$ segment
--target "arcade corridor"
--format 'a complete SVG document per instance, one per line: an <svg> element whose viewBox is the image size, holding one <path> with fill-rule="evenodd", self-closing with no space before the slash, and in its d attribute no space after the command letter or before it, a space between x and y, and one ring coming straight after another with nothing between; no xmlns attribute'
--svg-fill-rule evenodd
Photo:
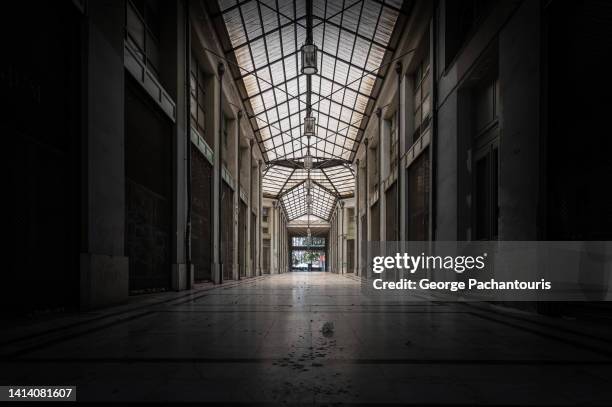
<svg viewBox="0 0 612 407"><path fill-rule="evenodd" d="M68 318L56 318L45 323L2 328L2 363L0 382L42 383L52 376L55 382L78 385L80 400L173 401L324 404L329 403L401 403L405 405L479 404L528 405L611 404L612 395L612 353L610 324L599 325L537 316L483 304L472 305L434 302L417 302L392 305L373 302L362 295L357 279L330 273L300 272L260 277L216 287L204 285L191 292L132 298L128 305Z"/></svg>
<svg viewBox="0 0 612 407"><path fill-rule="evenodd" d="M380 403L473 405L588 404L612 405L612 159L610 78L601 65L612 56L612 1L593 0L59 0L55 2L12 2L0 16L0 39L5 62L0 67L0 91L5 101L0 126L8 168L3 196L9 205L3 225L9 254L0 285L0 403L7 385L76 385L78 401L188 401L276 403ZM461 250L487 244L496 249L524 243L517 252L481 251L489 263L473 272L414 266L433 284L507 278L516 288L433 298L391 287L376 297L363 288L374 275L399 280L409 274L399 266L374 271L373 247L407 256L407 244L431 249L454 244L451 260L470 261ZM553 290L520 289L520 283L546 285L551 275L561 280L557 290L568 297L547 297ZM551 242L574 247L557 256L542 257ZM425 261L425 248L412 257Z"/></svg>

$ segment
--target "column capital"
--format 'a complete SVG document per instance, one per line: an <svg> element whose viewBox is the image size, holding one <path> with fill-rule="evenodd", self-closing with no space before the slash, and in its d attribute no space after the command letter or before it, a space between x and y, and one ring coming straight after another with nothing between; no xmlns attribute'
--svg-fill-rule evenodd
<svg viewBox="0 0 612 407"><path fill-rule="evenodd" d="M403 67L402 63L401 61L397 61L395 67L396 73L399 75L401 75Z"/></svg>
<svg viewBox="0 0 612 407"><path fill-rule="evenodd" d="M376 115L380 120L382 113L382 107L381 109L380 107L376 109Z"/></svg>
<svg viewBox="0 0 612 407"><path fill-rule="evenodd" d="M223 62L219 62L217 67L217 71L220 77L224 77L223 76L225 72L225 64Z"/></svg>

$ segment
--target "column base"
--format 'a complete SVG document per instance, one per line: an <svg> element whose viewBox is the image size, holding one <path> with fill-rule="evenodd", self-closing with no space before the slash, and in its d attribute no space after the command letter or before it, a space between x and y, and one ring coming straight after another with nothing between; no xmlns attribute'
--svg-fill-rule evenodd
<svg viewBox="0 0 612 407"><path fill-rule="evenodd" d="M176 264L172 264L172 289L176 291L180 291L188 289L193 286L194 278L194 266L195 265L191 264L191 273L187 272L190 271L185 263L180 263ZM191 278L191 281L188 280Z"/></svg>
<svg viewBox="0 0 612 407"><path fill-rule="evenodd" d="M128 257L122 256L113 256L89 253L81 253L80 258L80 307L83 309L93 309L123 303L127 301L129 293L129 261Z"/></svg>
<svg viewBox="0 0 612 407"><path fill-rule="evenodd" d="M212 271L213 275L212 276L212 280L214 284L220 284L222 281L221 276L222 278L223 268L221 263L213 263Z"/></svg>

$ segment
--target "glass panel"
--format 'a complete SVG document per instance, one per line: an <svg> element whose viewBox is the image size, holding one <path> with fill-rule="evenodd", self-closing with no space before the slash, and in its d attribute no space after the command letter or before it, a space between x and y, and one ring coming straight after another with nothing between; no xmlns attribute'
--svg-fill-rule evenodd
<svg viewBox="0 0 612 407"><path fill-rule="evenodd" d="M288 24L289 20L258 1L234 2L219 0L219 6L241 74L252 73L243 78L248 100L255 116L250 122L262 143L265 161L276 159L297 159L302 166L308 141L304 134L304 125L306 94L306 77L300 73L302 66L311 63L319 70L312 78L312 104L316 133L310 140L310 150L315 159L311 177L319 183L313 190L312 215L327 219L336 200L336 195L351 196L354 188L354 175L350 169L342 165L322 170L316 168L320 160L333 158L349 161L355 156L353 150L364 134L360 129L376 79L373 75L364 75L364 71L379 68L387 52L385 48L390 41L398 16L397 10L378 2L356 2L354 7L337 2L314 0L314 13L317 17L313 34L314 43L319 51L311 61L302 61L300 47L305 43L306 33L302 23L306 12L304 2L277 2L281 13L297 21L278 30L278 24ZM299 183L307 178L304 171L274 165L267 170L263 180L264 192L272 197L280 195L285 209L291 218L306 213L305 196ZM240 5L231 10L231 5Z"/></svg>

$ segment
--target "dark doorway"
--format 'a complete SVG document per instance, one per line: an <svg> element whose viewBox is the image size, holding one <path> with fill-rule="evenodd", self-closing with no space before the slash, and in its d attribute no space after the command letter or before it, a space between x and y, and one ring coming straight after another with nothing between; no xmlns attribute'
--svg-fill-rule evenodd
<svg viewBox="0 0 612 407"><path fill-rule="evenodd" d="M371 218L370 222L371 226L371 236L370 241L380 241L380 218L379 203L378 201L372 205L370 213L371 213Z"/></svg>
<svg viewBox="0 0 612 407"><path fill-rule="evenodd" d="M407 221L408 240L413 241L422 241L428 239L429 231L429 191L430 187L429 180L429 154L426 148L420 155L409 167L406 171L408 184L407 193L408 214Z"/></svg>
<svg viewBox="0 0 612 407"><path fill-rule="evenodd" d="M354 262L355 254L355 240L353 239L347 239L347 272L349 273L353 273L355 269L355 260Z"/></svg>
<svg viewBox="0 0 612 407"><path fill-rule="evenodd" d="M246 204L240 199L239 224L238 236L239 246L239 253L238 257L239 269L239 277L246 277L246 271L247 267L248 257L246 249L247 231L247 217L248 209Z"/></svg>
<svg viewBox="0 0 612 407"><path fill-rule="evenodd" d="M251 270L251 276L257 275L258 264L256 264L256 232L257 222L256 213L252 212L250 217L251 221L250 236L250 258L252 267Z"/></svg>
<svg viewBox="0 0 612 407"><path fill-rule="evenodd" d="M167 289L170 283L171 219L172 133L171 122L130 77L126 74L125 111L125 125L126 207L126 254L129 258L129 289L132 294L153 290Z"/></svg>
<svg viewBox="0 0 612 407"><path fill-rule="evenodd" d="M473 119L474 125L472 138L473 148L473 194L474 198L473 213L473 220L474 240L496 240L498 236L499 210L498 198L499 156L499 140L500 136L499 119L501 115L499 82L496 77L477 85L473 90Z"/></svg>
<svg viewBox="0 0 612 407"><path fill-rule="evenodd" d="M221 261L223 265L223 280L233 280L233 251L234 243L233 239L234 235L233 214L234 203L233 205L233 196L234 192L226 182L222 182L222 195L221 199L222 211L220 227L221 237Z"/></svg>
<svg viewBox="0 0 612 407"><path fill-rule="evenodd" d="M367 233L368 235L367 224L367 216L362 214L361 219L361 227L360 229L361 235L360 264L362 269L366 262L367 246L368 238ZM360 274L364 270L359 270Z"/></svg>
<svg viewBox="0 0 612 407"><path fill-rule="evenodd" d="M212 184L213 168L210 163L198 149L192 146L192 240L192 260L194 267L194 281L210 281L212 277L211 269L213 260L212 257L212 232L213 228L212 219Z"/></svg>
<svg viewBox="0 0 612 407"><path fill-rule="evenodd" d="M385 197L385 219L386 223L385 234L385 239L388 241L394 241L399 240L399 223L397 220L398 211L397 213L397 182L395 182L386 190Z"/></svg>
<svg viewBox="0 0 612 407"><path fill-rule="evenodd" d="M475 198L474 213L475 213L474 220L475 240L495 240L498 236L498 219L499 215L498 206L498 149L497 144L492 144L478 151L475 160L474 191Z"/></svg>
<svg viewBox="0 0 612 407"><path fill-rule="evenodd" d="M262 262L263 274L270 274L270 263L271 247L271 243L270 239L263 239L263 251L262 256L263 254Z"/></svg>

